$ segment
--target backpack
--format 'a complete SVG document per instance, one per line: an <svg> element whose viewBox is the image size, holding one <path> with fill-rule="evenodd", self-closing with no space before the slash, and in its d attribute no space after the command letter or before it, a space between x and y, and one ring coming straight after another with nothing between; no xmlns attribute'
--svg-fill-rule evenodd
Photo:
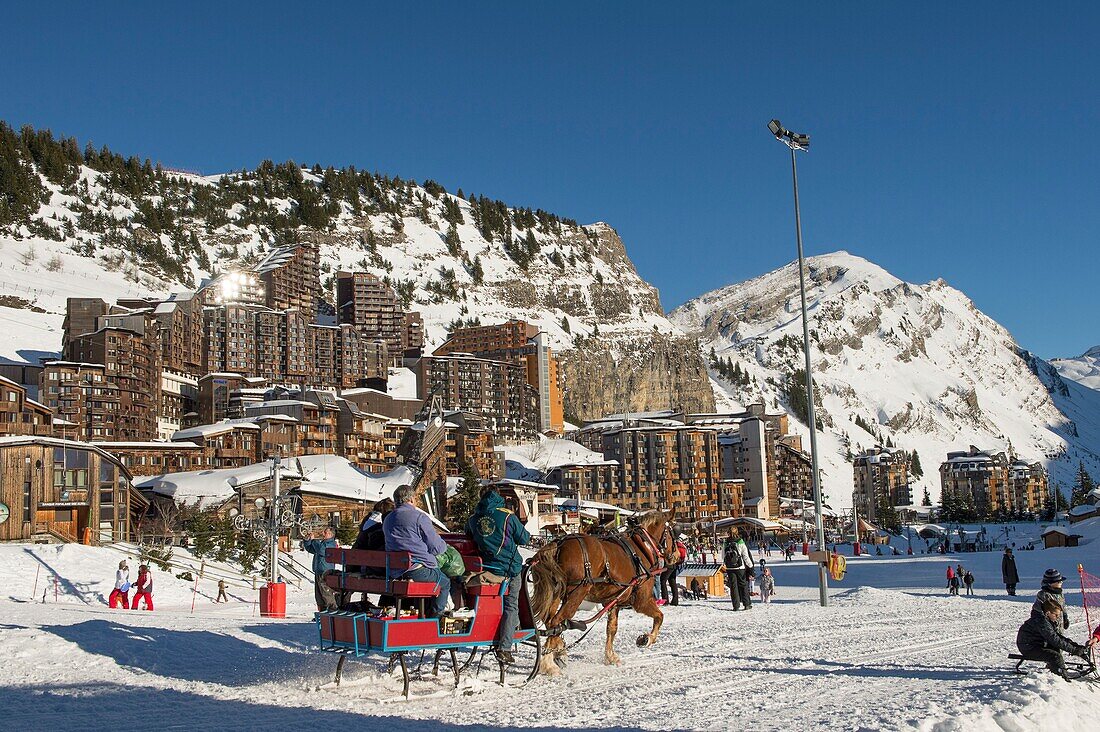
<svg viewBox="0 0 1100 732"><path fill-rule="evenodd" d="M743 556L739 550L736 542L727 542L725 547L723 560L727 569L735 570L743 568L744 564Z"/></svg>

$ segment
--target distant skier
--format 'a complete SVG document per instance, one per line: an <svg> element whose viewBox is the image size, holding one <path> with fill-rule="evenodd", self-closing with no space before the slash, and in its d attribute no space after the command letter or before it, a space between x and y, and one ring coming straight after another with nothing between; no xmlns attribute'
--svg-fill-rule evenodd
<svg viewBox="0 0 1100 732"><path fill-rule="evenodd" d="M226 585L225 581L220 579L218 582L218 594L216 600L217 603L228 602L228 598L226 592Z"/></svg>
<svg viewBox="0 0 1100 732"><path fill-rule="evenodd" d="M774 579L771 573L771 570L765 567L762 571L762 573L758 579L758 583L762 602L766 604L770 604L770 597L774 594L775 586Z"/></svg>
<svg viewBox="0 0 1100 732"><path fill-rule="evenodd" d="M1019 582L1019 577L1012 549L1011 547L1006 547L1002 560L1002 578L1008 595L1012 596L1016 596L1016 587Z"/></svg>
<svg viewBox="0 0 1100 732"><path fill-rule="evenodd" d="M1041 588L1033 605L1033 612L1041 612L1042 605L1047 602L1054 602L1061 608L1062 616L1059 631L1063 636L1070 625L1066 610L1066 603L1063 591L1063 583L1065 578L1058 570L1051 568L1044 573L1041 583Z"/></svg>
<svg viewBox="0 0 1100 732"><path fill-rule="evenodd" d="M124 609L129 609L129 602L130 578L128 565L126 560L121 560L116 573L116 579L114 587L109 596L109 607L113 609L120 605Z"/></svg>
<svg viewBox="0 0 1100 732"><path fill-rule="evenodd" d="M964 573L963 581L967 596L973 596L973 591L974 577L972 573L968 570Z"/></svg>
<svg viewBox="0 0 1100 732"><path fill-rule="evenodd" d="M947 588L950 590L952 586L952 582L955 577L955 571L953 566L948 565L946 573Z"/></svg>
<svg viewBox="0 0 1100 732"><path fill-rule="evenodd" d="M144 599L146 605L145 609L151 612L154 608L152 598L153 582L148 565L142 564L139 568L137 580L134 586L136 590L130 610L134 610L139 609L139 600Z"/></svg>

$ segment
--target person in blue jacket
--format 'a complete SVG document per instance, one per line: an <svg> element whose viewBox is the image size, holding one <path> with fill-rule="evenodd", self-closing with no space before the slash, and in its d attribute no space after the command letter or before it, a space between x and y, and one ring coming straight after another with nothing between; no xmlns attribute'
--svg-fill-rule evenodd
<svg viewBox="0 0 1100 732"><path fill-rule="evenodd" d="M506 578L508 586L507 593L503 599L503 614L496 638L495 651L502 663L514 663L511 651L515 633L519 625L519 596L521 590L518 579L523 563L518 548L530 542L530 535L516 514L505 506L505 501L495 488L488 487L466 525L466 533L478 547L485 571Z"/></svg>
<svg viewBox="0 0 1100 732"><path fill-rule="evenodd" d="M338 610L338 605L335 590L327 585L324 580L325 573L334 569L334 565L328 562L326 555L326 549L338 547L333 527L326 527L321 537L312 534L309 539L302 542L302 549L313 555L312 568L315 575L315 599L319 611L326 610Z"/></svg>
<svg viewBox="0 0 1100 732"><path fill-rule="evenodd" d="M439 594L434 598L429 612L434 618L444 614L450 589L450 579L440 570L437 557L447 551L447 545L439 535L427 513L415 506L415 490L411 485L403 484L396 489L393 496L395 507L383 520L386 551L410 552L414 564L410 569L399 574L400 578L421 582L433 582L440 587Z"/></svg>

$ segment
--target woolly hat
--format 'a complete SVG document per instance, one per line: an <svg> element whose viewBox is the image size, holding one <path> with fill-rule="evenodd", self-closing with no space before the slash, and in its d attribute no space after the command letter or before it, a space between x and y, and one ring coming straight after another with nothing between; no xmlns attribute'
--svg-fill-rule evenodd
<svg viewBox="0 0 1100 732"><path fill-rule="evenodd" d="M1065 578L1057 569L1049 568L1044 574L1042 578L1042 585L1048 585L1057 582L1065 581Z"/></svg>

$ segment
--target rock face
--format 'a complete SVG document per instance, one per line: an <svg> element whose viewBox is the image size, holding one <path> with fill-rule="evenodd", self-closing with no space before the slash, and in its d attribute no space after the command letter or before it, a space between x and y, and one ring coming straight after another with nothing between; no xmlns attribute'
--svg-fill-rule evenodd
<svg viewBox="0 0 1100 732"><path fill-rule="evenodd" d="M696 340L686 336L654 333L617 342L591 337L579 342L576 347L561 354L561 362L565 383L565 413L575 419L585 419L607 414L670 408L692 412L706 412L714 410L714 396Z"/></svg>

